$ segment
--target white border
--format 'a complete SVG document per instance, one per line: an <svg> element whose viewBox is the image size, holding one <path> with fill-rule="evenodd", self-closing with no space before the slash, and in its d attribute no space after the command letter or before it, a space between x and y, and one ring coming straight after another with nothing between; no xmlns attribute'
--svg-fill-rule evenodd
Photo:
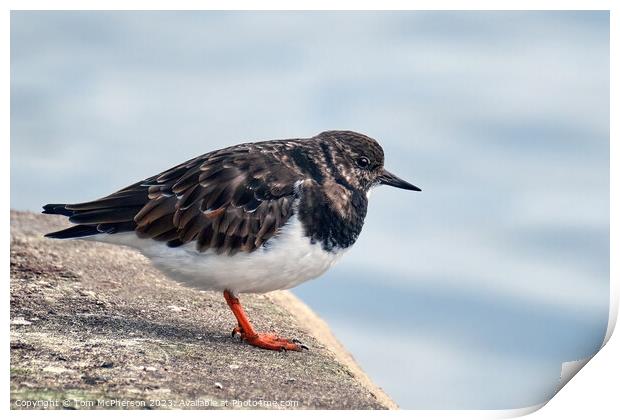
<svg viewBox="0 0 620 420"><path fill-rule="evenodd" d="M619 23L617 2L611 0L569 1L550 0L494 1L490 0L466 1L453 0L439 1L390 0L380 1L360 0L353 2L329 0L301 1L267 0L259 2L248 0L229 1L185 0L170 1L158 0L147 1L133 0L91 0L87 2L75 0L57 0L53 2L42 0L4 1L6 6L0 22L2 56L4 60L1 73L7 93L10 89L10 10L69 10L74 9L97 10L340 10L611 10L611 51L616 53L611 55L611 190L610 251L612 256L619 255L619 227L616 216L620 211L618 199L620 166L618 139L618 123L613 118L618 108L619 87L617 81L618 67L618 27ZM536 413L533 417L546 418L578 419L586 416L599 419L616 418L620 412L617 398L620 345L617 339L612 339L585 369L578 381L572 381L550 402L548 407ZM10 161L10 95L5 95L0 106L2 111L0 125L3 129L3 137L0 169L6 186L2 195L2 211L5 216L1 229L3 240L1 246L4 274L9 272L9 199ZM356 417L383 415L429 418L503 418L523 415L537 410L541 406L536 406L517 410L423 411L402 410L394 413L366 412L355 412ZM617 259L611 258L611 294L610 319L605 340L607 344L614 329L618 312L619 271ZM49 416L63 418L69 415L80 415L64 412L29 412L8 410L9 382L7 377L0 386L7 398L4 409L13 417ZM3 301L7 303L2 314L3 339L8 341L9 309L9 283L7 275L1 292ZM260 417L297 416L317 416L319 412L262 412L252 411L252 415ZM9 367L9 347L5 340L2 350L2 370L8 377ZM182 416L206 416L200 411L187 411ZM89 416L109 416L110 413L88 411ZM149 412L148 416L156 417L172 414L163 412ZM240 411L222 414L208 413L214 415L243 416ZM138 416L147 416L144 412L129 412L123 415ZM319 414L331 416L341 415L334 411L326 411ZM581 364L576 362L568 366L579 368Z"/></svg>

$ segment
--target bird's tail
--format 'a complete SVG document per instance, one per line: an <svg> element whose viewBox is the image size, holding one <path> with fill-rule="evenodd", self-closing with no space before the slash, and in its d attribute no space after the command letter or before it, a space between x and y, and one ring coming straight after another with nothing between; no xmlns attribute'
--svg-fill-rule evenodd
<svg viewBox="0 0 620 420"><path fill-rule="evenodd" d="M79 238L102 234L109 234L121 232L133 231L136 226L134 217L148 201L148 187L139 183L128 187L109 196L94 201L76 204L48 204L43 207L43 214L49 214L62 215L68 217L69 221L77 225L59 231L48 233L45 237L60 239Z"/></svg>

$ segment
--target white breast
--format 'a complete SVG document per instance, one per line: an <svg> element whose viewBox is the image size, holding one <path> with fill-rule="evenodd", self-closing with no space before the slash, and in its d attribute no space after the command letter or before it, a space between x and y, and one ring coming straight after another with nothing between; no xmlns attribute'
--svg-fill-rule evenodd
<svg viewBox="0 0 620 420"><path fill-rule="evenodd" d="M87 239L129 246L137 249L152 261L154 265L174 280L201 290L261 293L293 287L305 281L318 277L335 264L345 251L325 252L319 244L312 244L309 238L303 236L303 227L297 217L293 216L277 235L271 239L262 247L251 253L238 253L233 256L219 255L211 251L200 253L195 248L195 243L173 248L169 247L163 242L139 238L133 233L105 234L97 235Z"/></svg>

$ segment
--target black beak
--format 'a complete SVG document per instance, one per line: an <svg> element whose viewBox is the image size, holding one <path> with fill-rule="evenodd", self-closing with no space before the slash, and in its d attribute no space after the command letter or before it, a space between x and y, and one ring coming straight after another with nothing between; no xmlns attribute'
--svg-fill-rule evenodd
<svg viewBox="0 0 620 420"><path fill-rule="evenodd" d="M377 178L380 184L392 186L398 188L415 191L421 191L421 189L403 180L384 169L382 173Z"/></svg>

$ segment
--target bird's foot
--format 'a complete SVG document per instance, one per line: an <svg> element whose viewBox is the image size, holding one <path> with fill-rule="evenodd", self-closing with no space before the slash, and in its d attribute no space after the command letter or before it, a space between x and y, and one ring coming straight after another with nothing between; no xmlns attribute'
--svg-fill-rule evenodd
<svg viewBox="0 0 620 420"><path fill-rule="evenodd" d="M309 348L299 342L278 337L277 335L269 333L257 333L251 336L242 333L241 336L244 341L253 346L269 350L284 351L301 351Z"/></svg>
<svg viewBox="0 0 620 420"><path fill-rule="evenodd" d="M233 338L236 334L240 334L242 340L253 346L265 349L279 351L297 351L308 350L308 347L303 344L298 340L290 340L279 337L277 335L270 333L261 333L247 334L239 327L235 327L232 332Z"/></svg>

